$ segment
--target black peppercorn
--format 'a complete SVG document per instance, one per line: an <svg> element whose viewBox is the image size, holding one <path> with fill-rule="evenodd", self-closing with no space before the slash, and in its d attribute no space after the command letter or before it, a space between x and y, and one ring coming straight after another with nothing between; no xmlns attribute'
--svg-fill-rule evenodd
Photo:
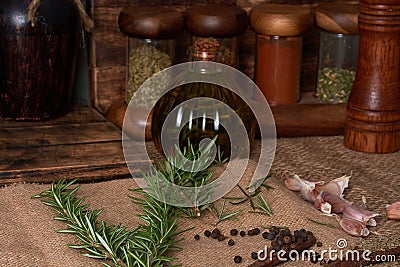
<svg viewBox="0 0 400 267"><path fill-rule="evenodd" d="M207 229L204 233L204 236L209 237L211 236L211 232L208 230Z"/></svg>
<svg viewBox="0 0 400 267"><path fill-rule="evenodd" d="M257 252L253 252L251 253L251 257L253 260L257 260L258 258L258 253Z"/></svg>
<svg viewBox="0 0 400 267"><path fill-rule="evenodd" d="M283 240L280 239L276 241L277 243L277 245L282 246L284 244Z"/></svg>
<svg viewBox="0 0 400 267"><path fill-rule="evenodd" d="M283 239L283 243L286 244L290 244L292 241L290 237L288 236L284 236Z"/></svg>
<svg viewBox="0 0 400 267"><path fill-rule="evenodd" d="M221 234L220 230L218 228L214 228L216 229L213 229L212 234L219 235Z"/></svg>
<svg viewBox="0 0 400 267"><path fill-rule="evenodd" d="M197 233L194 237L195 240L199 240L200 238L200 237Z"/></svg>
<svg viewBox="0 0 400 267"><path fill-rule="evenodd" d="M234 262L237 263L241 263L242 259L242 257L240 256L235 256L234 258Z"/></svg>
<svg viewBox="0 0 400 267"><path fill-rule="evenodd" d="M250 236L253 236L254 234L253 230L249 230L247 234Z"/></svg>
<svg viewBox="0 0 400 267"><path fill-rule="evenodd" d="M262 236L264 239L268 239L269 232L268 234L268 232L264 232L263 231Z"/></svg>
<svg viewBox="0 0 400 267"><path fill-rule="evenodd" d="M240 236L244 237L246 235L245 231L240 231Z"/></svg>
<svg viewBox="0 0 400 267"><path fill-rule="evenodd" d="M254 236L255 235L261 234L260 233L260 229L258 228L257 228L253 229Z"/></svg>
<svg viewBox="0 0 400 267"><path fill-rule="evenodd" d="M299 230L295 230L293 234L294 234L295 237L298 237L300 233Z"/></svg>
<svg viewBox="0 0 400 267"><path fill-rule="evenodd" d="M319 242L316 242L317 247L322 247L323 243L322 245L322 242L318 241Z"/></svg>
<svg viewBox="0 0 400 267"><path fill-rule="evenodd" d="M230 235L232 236L236 236L238 234L238 230L237 229L234 229L230 230Z"/></svg>
<svg viewBox="0 0 400 267"><path fill-rule="evenodd" d="M279 233L280 232L279 228L278 228L274 226L273 225L270 229L270 232L274 232L275 234L275 235Z"/></svg>
<svg viewBox="0 0 400 267"><path fill-rule="evenodd" d="M287 236L290 234L290 230L288 229L283 229L280 233L280 234L282 237Z"/></svg>
<svg viewBox="0 0 400 267"><path fill-rule="evenodd" d="M221 235L220 234L217 238L218 242L219 240L220 242L225 240L225 236Z"/></svg>
<svg viewBox="0 0 400 267"><path fill-rule="evenodd" d="M286 244L282 246L281 249L285 251L289 251L290 250L290 246Z"/></svg>
<svg viewBox="0 0 400 267"><path fill-rule="evenodd" d="M233 239L229 239L228 241L228 245L231 246L235 245L235 243Z"/></svg>
<svg viewBox="0 0 400 267"><path fill-rule="evenodd" d="M273 246L272 249L276 252L280 251L281 249L281 247L277 245L275 246Z"/></svg>
<svg viewBox="0 0 400 267"><path fill-rule="evenodd" d="M214 239L218 239L218 238L221 234L220 230L216 228L211 232L211 237Z"/></svg>
<svg viewBox="0 0 400 267"><path fill-rule="evenodd" d="M269 236L268 234L267 239L272 241L273 240L275 239L275 234L273 233L269 233Z"/></svg>

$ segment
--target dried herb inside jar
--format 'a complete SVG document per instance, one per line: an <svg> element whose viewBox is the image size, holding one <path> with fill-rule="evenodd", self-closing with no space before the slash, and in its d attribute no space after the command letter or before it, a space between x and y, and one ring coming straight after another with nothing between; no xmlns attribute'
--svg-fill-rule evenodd
<svg viewBox="0 0 400 267"><path fill-rule="evenodd" d="M318 73L318 77L316 93L316 97L321 100L325 102L334 104L339 103L346 103L350 93L355 77L355 71L350 69L334 68L327 67L322 69Z"/></svg>
<svg viewBox="0 0 400 267"><path fill-rule="evenodd" d="M129 54L129 64L127 90L127 99L128 103L130 100L141 85L149 78L154 74L172 65L172 60L168 54L160 50L153 46L144 45L139 47L132 49ZM137 100L135 96L136 103L140 106L146 106L146 102L152 101L151 97L155 98L155 91L160 90L161 84L160 87L146 88L138 98Z"/></svg>

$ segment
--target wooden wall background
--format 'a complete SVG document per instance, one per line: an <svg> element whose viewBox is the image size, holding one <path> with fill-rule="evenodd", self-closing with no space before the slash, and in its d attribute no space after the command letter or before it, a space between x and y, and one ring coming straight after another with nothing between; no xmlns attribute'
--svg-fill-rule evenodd
<svg viewBox="0 0 400 267"><path fill-rule="evenodd" d="M218 3L232 5L236 4L248 11L255 5L264 2L286 4L309 4L313 5L319 2L326 2L330 0L216 0L154 0L150 1L142 0L90 0L88 2L90 15L94 20L96 28L94 32L89 35L90 50L89 51L89 85L90 97L93 106L101 112L105 114L112 103L125 97L126 65L126 59L127 37L120 33L118 25L118 16L122 7L137 5L165 5L174 7L179 10L183 10L187 7L194 4L213 4ZM318 29L314 28L304 36L304 42L302 72L301 76L302 80L302 91L310 91L314 90L317 68L318 44L319 35ZM248 29L246 33L240 37L240 62L239 69L253 79L254 73L255 47L255 34L252 30ZM179 61L185 61L186 57L186 49L191 37L187 34L183 34L177 44L177 56Z"/></svg>

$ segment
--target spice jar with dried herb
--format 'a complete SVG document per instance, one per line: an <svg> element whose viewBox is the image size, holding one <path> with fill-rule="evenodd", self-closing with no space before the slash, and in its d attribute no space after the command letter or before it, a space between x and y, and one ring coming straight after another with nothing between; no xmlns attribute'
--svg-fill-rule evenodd
<svg viewBox="0 0 400 267"><path fill-rule="evenodd" d="M355 77L358 62L359 46L358 23L358 5L350 3L322 3L315 9L316 23L321 30L320 35L319 64L316 91L316 97L321 100L327 103L343 103L347 102Z"/></svg>
<svg viewBox="0 0 400 267"><path fill-rule="evenodd" d="M187 9L184 13L186 31L193 35L192 40L193 45L192 50L197 51L206 52L214 47L209 47L204 38L213 39L210 44L213 45L213 41L218 41L219 49L221 53L220 63L226 64L236 68L238 65L238 55L239 49L238 40L238 36L244 33L248 26L248 21L247 14L243 9L234 6L216 5L209 6L194 6ZM202 42L202 47L195 47L198 42Z"/></svg>
<svg viewBox="0 0 400 267"><path fill-rule="evenodd" d="M127 73L126 98L128 104L131 99L141 85L154 74L174 64L174 59L175 47L174 38L183 32L184 23L182 13L174 9L160 6L137 6L124 8L119 15L119 26L121 31L128 36L127 63L128 68ZM160 84L160 88L145 88L145 90L141 90L140 95L135 96L135 106L140 107L145 107L149 101L156 101L154 91L163 89L163 85Z"/></svg>
<svg viewBox="0 0 400 267"><path fill-rule="evenodd" d="M256 83L268 101L272 105L278 105L291 104L297 102L300 98L300 75L302 55L302 44L303 42L302 33L309 29L313 23L313 16L310 8L305 6L269 4L261 4L254 7L250 12L250 23L251 27L257 34L257 44L255 74Z"/></svg>

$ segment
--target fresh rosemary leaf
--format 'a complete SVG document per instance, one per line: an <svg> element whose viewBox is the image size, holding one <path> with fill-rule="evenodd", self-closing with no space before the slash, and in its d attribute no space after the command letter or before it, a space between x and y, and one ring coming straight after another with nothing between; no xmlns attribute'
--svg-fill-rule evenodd
<svg viewBox="0 0 400 267"><path fill-rule="evenodd" d="M312 219L308 217L306 217L307 220L316 224L322 225L332 228L334 228L334 226L328 223L322 222Z"/></svg>
<svg viewBox="0 0 400 267"><path fill-rule="evenodd" d="M228 210L225 210L226 202L227 201L225 198L224 200L219 211L218 210L213 203L211 206L211 208L215 215L216 215L217 219L216 225L223 221L228 220L238 220L238 218L234 216L236 216L242 212L242 210L237 211L233 212Z"/></svg>

